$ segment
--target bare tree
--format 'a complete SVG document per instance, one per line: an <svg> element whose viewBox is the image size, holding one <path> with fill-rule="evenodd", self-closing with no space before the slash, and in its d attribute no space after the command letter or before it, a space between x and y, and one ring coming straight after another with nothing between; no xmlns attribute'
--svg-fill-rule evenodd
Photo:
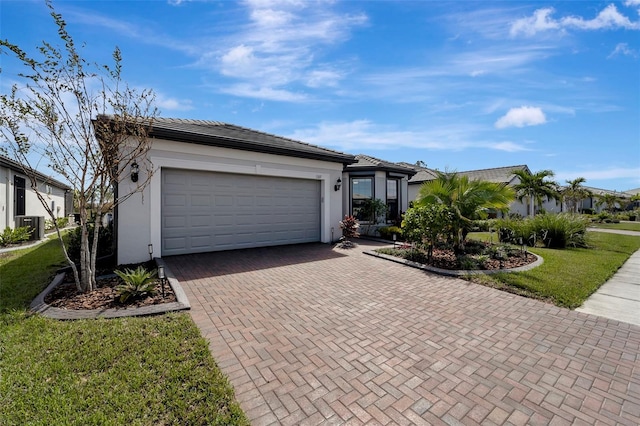
<svg viewBox="0 0 640 426"><path fill-rule="evenodd" d="M145 157L150 147L148 134L157 111L154 106L155 94L149 90L140 91L129 87L122 79L122 59L120 50L116 47L112 55L114 64L103 65L92 62L82 56L73 39L66 29L66 21L56 12L50 0L46 4L54 21L62 48L46 41L37 47L37 58L8 40L0 40L0 53L6 54L22 68L10 92L0 94L0 133L3 150L11 154L22 164L35 192L50 216L54 219L54 214L37 185L36 176L31 164L32 158L46 158L54 171L65 178L73 188L80 216L81 242L79 270L70 257L57 224L56 229L66 258L72 269L78 291L94 291L99 227L108 208L123 201L146 186L152 174L152 166ZM144 181L138 182L135 190L127 194L117 194L115 201L111 190L121 179L130 177L129 170L134 163L140 168L148 169Z"/></svg>

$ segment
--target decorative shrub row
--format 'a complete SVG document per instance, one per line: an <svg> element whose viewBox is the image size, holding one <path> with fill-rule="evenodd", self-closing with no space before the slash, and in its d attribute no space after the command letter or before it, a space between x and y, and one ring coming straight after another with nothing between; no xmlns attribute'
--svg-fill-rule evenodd
<svg viewBox="0 0 640 426"><path fill-rule="evenodd" d="M382 239L389 240L393 240L393 236L395 233L397 241L398 240L402 240L402 230L400 227L394 226L386 226L378 229L377 231L380 235Z"/></svg>
<svg viewBox="0 0 640 426"><path fill-rule="evenodd" d="M65 228L68 224L69 222L69 218L67 217L56 218L56 223L59 229ZM45 230L51 230L55 228L53 220L49 219L45 220Z"/></svg>
<svg viewBox="0 0 640 426"><path fill-rule="evenodd" d="M0 246L5 246L13 244L17 244L28 240L32 232L32 227L20 227L13 229L7 227L0 235Z"/></svg>
<svg viewBox="0 0 640 426"><path fill-rule="evenodd" d="M502 219L497 222L499 241L515 244L526 244L530 246L534 246L540 241L546 248L586 247L586 232L588 221L584 216L573 214L562 213L558 214L547 214L521 220Z"/></svg>

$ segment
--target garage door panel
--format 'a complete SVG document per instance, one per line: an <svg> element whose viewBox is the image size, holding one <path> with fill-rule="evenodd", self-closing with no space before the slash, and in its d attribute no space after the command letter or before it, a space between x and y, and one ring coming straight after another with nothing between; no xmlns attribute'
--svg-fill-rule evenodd
<svg viewBox="0 0 640 426"><path fill-rule="evenodd" d="M318 181L209 172L162 169L162 255L169 255L306 242L320 241L320 185Z"/></svg>

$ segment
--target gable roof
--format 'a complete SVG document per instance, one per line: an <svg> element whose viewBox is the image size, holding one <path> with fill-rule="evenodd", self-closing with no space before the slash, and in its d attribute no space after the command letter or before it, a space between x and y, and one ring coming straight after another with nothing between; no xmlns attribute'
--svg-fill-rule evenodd
<svg viewBox="0 0 640 426"><path fill-rule="evenodd" d="M502 183L509 184L514 178L513 173L517 170L523 170L531 173L527 165L516 165L514 166L510 166L473 170L457 172L452 172L462 176L466 176L471 180L481 180L498 183ZM426 181L436 179L438 171L426 168L419 168L420 171L409 181L409 184L421 184Z"/></svg>
<svg viewBox="0 0 640 426"><path fill-rule="evenodd" d="M613 195L622 198L629 198L633 195L627 191L623 192L592 187L586 186L581 186L585 189L590 191L593 195L598 196L609 195Z"/></svg>
<svg viewBox="0 0 640 426"><path fill-rule="evenodd" d="M416 170L416 174L409 180L409 184L415 184L436 179L438 175L437 176L437 171L429 168L416 165L412 165L409 163L404 162L400 162L396 164L398 164L407 167L411 167Z"/></svg>
<svg viewBox="0 0 640 426"><path fill-rule="evenodd" d="M71 190L72 188L68 185L61 182L36 170L26 167L26 169L34 173L35 176L38 180L64 190ZM17 172L21 174L25 174L24 169L22 164L14 160L0 154L0 167L4 167Z"/></svg>
<svg viewBox="0 0 640 426"><path fill-rule="evenodd" d="M408 175L410 177L416 174L416 169L412 166L407 166L385 161L377 158L362 154L355 155L357 162L349 165L344 169L347 171L373 171L377 170L400 173Z"/></svg>
<svg viewBox="0 0 640 426"><path fill-rule="evenodd" d="M299 141L246 128L217 121L196 120L169 118L155 118L149 135L156 138L196 144L272 154L342 163L346 165L356 162L356 158L352 155L309 144Z"/></svg>

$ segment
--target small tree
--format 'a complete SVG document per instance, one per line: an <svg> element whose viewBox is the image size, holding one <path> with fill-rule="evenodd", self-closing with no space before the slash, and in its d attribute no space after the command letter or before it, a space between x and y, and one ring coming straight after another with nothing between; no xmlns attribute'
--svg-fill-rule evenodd
<svg viewBox="0 0 640 426"><path fill-rule="evenodd" d="M382 200L375 198L365 200L361 209L361 213L363 218L367 221L365 234L369 235L372 227L380 223L380 219L386 215L387 207L385 203Z"/></svg>
<svg viewBox="0 0 640 426"><path fill-rule="evenodd" d="M428 205L414 207L409 209L405 213L402 224L403 236L407 241L427 246L428 250L427 256L429 261L432 259L433 249L439 239L451 233L452 225L455 219L455 216L448 206L441 204L426 204Z"/></svg>
<svg viewBox="0 0 640 426"><path fill-rule="evenodd" d="M570 212L578 213L578 208L580 201L591 196L592 192L581 185L586 182L586 179L582 177L579 177L575 179L570 181L568 180L566 181L568 185L561 193L562 196L567 203Z"/></svg>
<svg viewBox="0 0 640 426"><path fill-rule="evenodd" d="M480 180L471 180L466 176L461 176L455 173L438 173L438 177L431 181L426 182L421 186L415 206L425 206L431 204L441 204L449 208L452 214L451 221L451 237L455 250L463 252L465 239L473 220L487 217L487 209L494 209L506 212L514 198L513 190L503 184Z"/></svg>
<svg viewBox="0 0 640 426"><path fill-rule="evenodd" d="M617 204L623 203L623 198L617 194L611 193L604 193L600 195L597 195L597 199L596 204L598 206L602 206L602 205L606 206L606 210L610 212L614 212Z"/></svg>
<svg viewBox="0 0 640 426"><path fill-rule="evenodd" d="M44 196L38 189L35 172L29 163L33 157L46 158L53 171L64 177L73 188L80 217L81 236L80 271L69 256L57 224L56 229L66 258L72 269L78 290L85 292L95 290L95 280L98 234L103 215L107 209L125 200L134 193L143 189L151 177L152 167L148 160L141 160L150 149L149 130L157 111L153 105L154 95L152 91L139 91L129 88L122 80L122 58L118 47L113 51L113 65L102 65L91 62L82 56L70 34L61 15L56 13L50 1L46 2L64 48L45 41L37 49L38 55L34 56L7 40L0 40L0 52L17 61L24 71L17 74L21 85L14 84L10 92L0 95L0 134L3 139L3 150L9 152L21 163L34 191L53 220L54 214ZM111 188L124 178L129 178L130 165L139 162L148 172L132 193L121 194L114 200ZM93 233L92 245L89 244L89 232Z"/></svg>
<svg viewBox="0 0 640 426"><path fill-rule="evenodd" d="M557 183L549 178L554 177L554 172L550 170L544 170L531 174L525 170L515 170L514 175L518 177L520 182L513 186L517 199L521 201L526 200L528 208L528 216L534 216L536 206L541 206L545 197L549 199L560 199Z"/></svg>

